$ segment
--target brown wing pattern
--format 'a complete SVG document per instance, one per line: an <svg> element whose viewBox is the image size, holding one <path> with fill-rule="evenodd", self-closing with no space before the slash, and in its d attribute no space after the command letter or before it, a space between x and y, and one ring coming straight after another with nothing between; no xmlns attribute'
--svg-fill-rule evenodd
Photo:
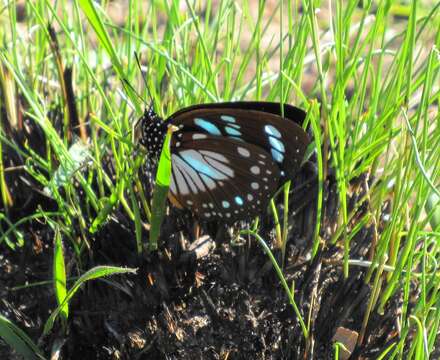
<svg viewBox="0 0 440 360"><path fill-rule="evenodd" d="M299 168L309 141L308 136L300 126L293 121L281 117L277 114L254 110L229 108L197 107L195 110L178 112L170 119L173 124L181 127L184 131L177 133L192 132L199 132L214 136L226 137L258 146L267 152L280 169L282 175L281 180L282 182L291 177Z"/></svg>
<svg viewBox="0 0 440 360"><path fill-rule="evenodd" d="M189 209L202 219L210 220L215 219L222 219L227 222L250 218L259 214L267 207L268 202L276 190L281 176L279 168L266 151L255 145L229 138L223 138L200 133L185 133L177 137L172 147L172 176L170 188L171 197L181 206Z"/></svg>

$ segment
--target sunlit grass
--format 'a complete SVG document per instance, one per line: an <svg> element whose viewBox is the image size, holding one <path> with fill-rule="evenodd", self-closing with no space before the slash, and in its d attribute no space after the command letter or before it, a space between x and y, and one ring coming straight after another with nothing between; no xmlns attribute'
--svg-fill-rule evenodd
<svg viewBox="0 0 440 360"><path fill-rule="evenodd" d="M124 81L128 81L145 100L151 96L156 111L164 117L185 106L197 103L249 99L288 102L308 110L317 153L319 178L318 219L322 218L323 182L330 170L335 171L340 205L337 229L330 234L331 241L344 247L343 272L347 277L352 266L367 266L366 280L372 287L363 326L364 331L372 312L383 312L389 299L398 291L403 290L400 341L390 349L391 358L423 358L433 351L440 319L438 270L440 230L436 201L440 180L439 72L440 68L440 4L433 6L413 1L409 6L399 7L391 1L376 2L334 1L330 6L303 0L300 11L297 2L285 1L272 8L263 1L254 2L222 0L218 2L132 1L123 26L116 25L109 16L108 4L85 1L59 2L56 10L50 1L26 1L26 22L18 23L14 2L0 9L1 104L11 127L18 127L15 103L19 97L26 117L36 122L44 132L44 153L8 137L2 120L0 152L13 151L21 155L25 172L57 202L57 211L45 212L41 209L14 224L8 219L8 209L14 206L14 198L5 181L5 164L0 161L0 188L4 210L2 214L0 245L13 248L24 245L20 225L44 217L56 225L64 242L74 248L78 260L86 252L93 233L103 226L117 207L134 223L139 254L146 240L151 210L138 175L144 154L139 153L131 140L132 125L146 106ZM80 123L89 125L85 139L58 131L47 114L54 109L63 113L62 126L64 130L73 128L61 73L68 67L73 69L76 107ZM351 223L356 209L350 212L347 202L352 180L364 173L369 173L368 212L358 223ZM367 260L349 259L350 239L366 224L374 226L375 237ZM312 255L323 247L322 235L324 231L317 222ZM57 56L47 23L55 29L59 52ZM421 291L414 306L409 306L414 284ZM383 205L387 200L391 203L389 220L383 221ZM114 174L102 166L110 156L114 165ZM403 26L392 17L395 12L406 17ZM143 64L141 74L134 57L139 52ZM279 229L280 237L286 239L287 225ZM306 313L301 320L304 336L309 336L304 324Z"/></svg>

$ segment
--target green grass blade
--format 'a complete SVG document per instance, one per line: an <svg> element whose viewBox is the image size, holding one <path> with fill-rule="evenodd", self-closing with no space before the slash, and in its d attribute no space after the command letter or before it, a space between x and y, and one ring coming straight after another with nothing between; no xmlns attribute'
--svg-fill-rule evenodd
<svg viewBox="0 0 440 360"><path fill-rule="evenodd" d="M113 66L121 81L124 81L126 78L125 72L114 48L112 42L108 33L105 28L103 21L99 15L94 2L90 0L79 0L79 4L83 12L86 16L90 24L93 28L98 38L101 45L103 46L111 60ZM136 109L137 113L141 113L141 108L139 104L139 100L137 96L130 87L126 87L127 92L130 98Z"/></svg>
<svg viewBox="0 0 440 360"><path fill-rule="evenodd" d="M440 197L436 194L433 191L428 197L425 207L427 213L433 212L433 213L430 219L430 223L432 228L437 230L440 226Z"/></svg>
<svg viewBox="0 0 440 360"><path fill-rule="evenodd" d="M161 153L156 178L156 183L155 185L152 203L151 223L149 243L149 250L154 252L158 247L158 241L160 233L160 229L166 209L166 203L170 184L171 170L171 165L170 144L172 132L176 130L172 127L169 127L167 133Z"/></svg>
<svg viewBox="0 0 440 360"><path fill-rule="evenodd" d="M90 154L87 145L80 140L79 140L70 147L68 151L71 158L73 162L60 163L59 167L55 172L48 186L44 188L44 192L50 196L54 197L53 189L58 189L58 188L72 183L72 179L76 171L80 170L83 165L88 158L90 158Z"/></svg>
<svg viewBox="0 0 440 360"><path fill-rule="evenodd" d="M61 236L58 226L55 231L54 257L53 268L53 276L55 296L57 301L57 305L61 306L60 312L61 316L64 320L68 320L69 310L69 305L67 301L65 302L67 292L66 283L66 271L65 266L64 251Z"/></svg>
<svg viewBox="0 0 440 360"><path fill-rule="evenodd" d="M68 302L76 293L83 284L88 281L112 275L130 273L136 273L137 269L131 268L126 268L110 266L98 266L89 270L85 273L73 284L72 288L68 291L62 304L59 305L52 313L46 322L43 331L43 335L47 335L51 330L57 317L63 308L64 304Z"/></svg>
<svg viewBox="0 0 440 360"><path fill-rule="evenodd" d="M281 268L278 264L276 259L269 247L263 239L263 238L253 231L246 230L241 232L241 234L246 235L251 235L255 237L259 243L263 248L265 252L268 256L272 263L284 289L287 295L300 324L304 338L307 339L309 335L309 332L305 324L300 311L295 301L293 291L290 289L284 276Z"/></svg>
<svg viewBox="0 0 440 360"><path fill-rule="evenodd" d="M0 314L0 337L12 348L26 360L41 359L45 359L41 351L33 341L28 337L26 333L8 319Z"/></svg>
<svg viewBox="0 0 440 360"><path fill-rule="evenodd" d="M122 179L118 184L113 190L109 198L104 197L101 200L102 207L98 214L93 221L89 229L90 233L94 234L98 231L107 220L115 208L119 201L119 197L121 190L123 187L124 182Z"/></svg>
<svg viewBox="0 0 440 360"><path fill-rule="evenodd" d="M313 102L307 115L310 117L310 122L314 137L314 141L316 150L317 157L318 177L318 190L317 203L316 207L317 211L312 250L312 257L316 256L319 248L320 242L320 233L322 218L323 198L323 194L324 182L322 150L321 139L321 130L319 126L319 119L318 106L317 102Z"/></svg>

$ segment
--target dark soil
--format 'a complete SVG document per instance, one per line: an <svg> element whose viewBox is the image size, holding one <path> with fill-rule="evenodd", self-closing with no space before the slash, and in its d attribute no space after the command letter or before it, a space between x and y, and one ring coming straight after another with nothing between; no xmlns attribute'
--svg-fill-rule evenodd
<svg viewBox="0 0 440 360"><path fill-rule="evenodd" d="M200 224L204 236L194 239L194 220L187 214L172 212L163 226L161 249L140 258L136 253L134 230L122 212L115 212L111 220L91 241L92 248L78 265L69 246L65 243L70 277L77 276L96 265L114 265L138 268L137 275L124 275L87 283L72 301L66 333L59 323L47 338L41 338L44 323L56 305L51 284L15 289L17 285L37 283L51 278L53 233L47 225L35 221L25 228L25 245L14 252L4 247L0 256L0 312L20 327L49 355L61 346L60 358L67 359L322 359L333 358L334 336L343 330L355 335L355 341L360 333L371 288L364 283L365 270L352 266L348 279L344 279L342 273L342 248L327 244L312 261L310 255L315 215L316 177L313 162L304 167L294 183L299 185L292 190L289 223L292 227L284 270L289 286L294 284L296 301L305 321L311 324L309 341L305 342L299 323L269 259L255 239L245 238L235 242L219 224ZM351 359L373 358L397 339L396 320L400 306L400 298L397 294L382 317L373 311L363 337L351 354ZM326 183L322 238L328 242L338 219L338 206L334 178L330 175ZM372 226L361 230L351 243L351 258L368 259L374 233ZM262 217L260 233L269 244L273 243L274 233L271 217ZM353 183L352 209L365 191L366 176ZM37 194L14 217L29 214L42 198ZM0 341L0 359L15 358L7 346ZM368 202L359 207L357 219L367 210ZM281 254L275 250L276 257L281 261Z"/></svg>

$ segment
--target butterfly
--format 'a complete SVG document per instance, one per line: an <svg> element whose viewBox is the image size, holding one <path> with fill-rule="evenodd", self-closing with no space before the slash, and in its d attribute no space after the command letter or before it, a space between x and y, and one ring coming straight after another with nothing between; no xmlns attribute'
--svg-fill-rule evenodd
<svg viewBox="0 0 440 360"><path fill-rule="evenodd" d="M141 132L140 143L147 149L149 158L152 163L157 164L168 127L172 125L177 128L172 137L170 147L172 171L168 196L172 204L180 208L188 209L201 220L221 220L227 223L253 218L264 212L276 191L299 170L307 147L310 141L308 135L301 127L306 115L305 111L284 103L282 116L280 103L270 102L227 102L225 103L200 104L185 108L174 113L165 121L156 114L152 107L147 108L140 120Z"/></svg>

